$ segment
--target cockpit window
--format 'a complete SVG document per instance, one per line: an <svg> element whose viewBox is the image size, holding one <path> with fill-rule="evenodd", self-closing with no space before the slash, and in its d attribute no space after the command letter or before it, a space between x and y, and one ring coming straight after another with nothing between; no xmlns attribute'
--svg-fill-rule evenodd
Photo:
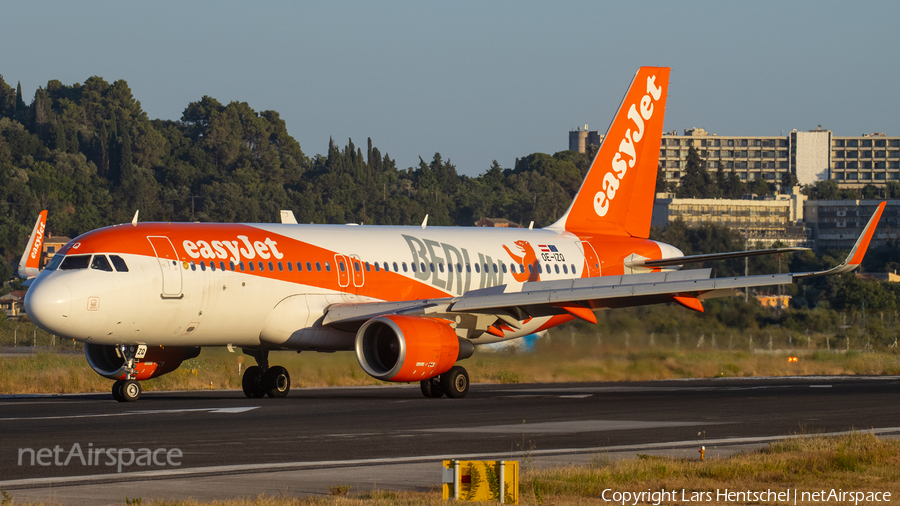
<svg viewBox="0 0 900 506"><path fill-rule="evenodd" d="M117 272L128 272L129 270L124 260L120 256L116 255L110 255L109 257Z"/></svg>
<svg viewBox="0 0 900 506"><path fill-rule="evenodd" d="M56 253L52 258L49 263L45 266L45 270L52 271L57 269L65 257L65 255L61 253Z"/></svg>
<svg viewBox="0 0 900 506"><path fill-rule="evenodd" d="M69 255L65 256L59 268L61 270L72 270L87 269L90 263L91 255Z"/></svg>
<svg viewBox="0 0 900 506"><path fill-rule="evenodd" d="M99 270L108 272L112 272L113 269L105 255L95 255L91 263L91 269Z"/></svg>

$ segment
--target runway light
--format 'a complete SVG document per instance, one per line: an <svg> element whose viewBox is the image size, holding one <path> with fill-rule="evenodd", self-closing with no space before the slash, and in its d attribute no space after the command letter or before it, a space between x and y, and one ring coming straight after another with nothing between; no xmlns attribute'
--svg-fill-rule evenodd
<svg viewBox="0 0 900 506"><path fill-rule="evenodd" d="M795 356L792 356L788 357L788 362L790 363L794 363L798 362L798 358Z"/></svg>

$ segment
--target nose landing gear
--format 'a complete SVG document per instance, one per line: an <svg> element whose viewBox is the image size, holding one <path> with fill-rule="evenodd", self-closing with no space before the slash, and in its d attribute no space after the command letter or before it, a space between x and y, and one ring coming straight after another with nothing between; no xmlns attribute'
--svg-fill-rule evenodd
<svg viewBox="0 0 900 506"><path fill-rule="evenodd" d="M112 394L115 400L119 402L136 402L140 397L142 392L142 388L140 384L135 378L135 360L145 356L147 349L145 345L120 345L117 349L118 353L124 358L125 379L117 380L113 385L112 390Z"/></svg>
<svg viewBox="0 0 900 506"><path fill-rule="evenodd" d="M260 398L266 395L272 398L279 398L286 397L290 390L290 376L287 370L281 366L268 367L268 350L253 350L243 349L244 353L255 358L258 365L247 368L242 378L242 389L247 398Z"/></svg>

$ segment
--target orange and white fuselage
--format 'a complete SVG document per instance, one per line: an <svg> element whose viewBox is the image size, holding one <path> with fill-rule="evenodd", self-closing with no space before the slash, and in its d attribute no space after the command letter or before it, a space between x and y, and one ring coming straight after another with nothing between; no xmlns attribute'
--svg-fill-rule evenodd
<svg viewBox="0 0 900 506"><path fill-rule="evenodd" d="M57 261L51 263L28 294L30 317L56 335L96 344L147 344L167 346L229 346L328 351L353 349L354 333L316 324L329 306L336 304L452 298L471 291L505 285L505 293L520 291L524 283L627 273L623 263L630 258L666 258L681 255L677 249L651 240L616 236L581 237L571 232L544 229L429 227L388 227L347 225L142 223L111 226L82 235L59 251ZM483 334L470 340L479 344L524 336L547 327L551 317L528 320L520 329L505 328L502 336ZM128 270L123 273L112 257L119 257ZM557 324L571 319L563 316L552 323Z"/></svg>

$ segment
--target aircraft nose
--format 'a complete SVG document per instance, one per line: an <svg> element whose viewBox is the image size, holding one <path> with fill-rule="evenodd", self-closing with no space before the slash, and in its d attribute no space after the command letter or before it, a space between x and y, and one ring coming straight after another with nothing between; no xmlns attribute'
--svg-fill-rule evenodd
<svg viewBox="0 0 900 506"><path fill-rule="evenodd" d="M72 291L63 281L56 278L51 277L36 280L26 293L25 306L26 313L31 320L47 332L61 336L67 336L66 329L72 308Z"/></svg>

